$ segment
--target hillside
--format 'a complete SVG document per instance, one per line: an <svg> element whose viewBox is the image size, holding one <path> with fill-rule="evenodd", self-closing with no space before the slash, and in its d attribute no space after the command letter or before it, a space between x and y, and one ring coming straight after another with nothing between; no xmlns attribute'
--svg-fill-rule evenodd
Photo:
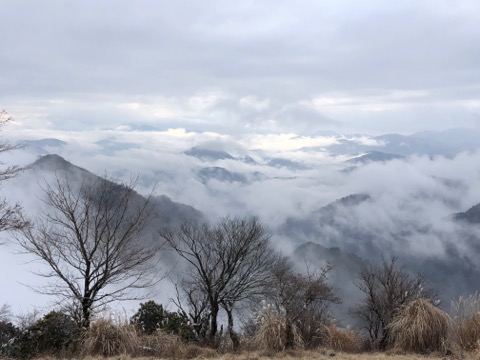
<svg viewBox="0 0 480 360"><path fill-rule="evenodd" d="M54 175L60 178L65 177L71 181L80 182L84 181L91 182L95 182L99 177L85 169L79 167L69 162L59 155L51 154L40 157L31 165L23 176L29 178L29 174L33 174L32 180L45 178ZM154 217L150 226L158 228L165 226L179 225L183 221L203 221L204 215L199 211L190 206L173 201L168 197L164 195L155 195L153 199L154 209L153 213ZM133 202L144 201L144 197L140 194L136 193Z"/></svg>

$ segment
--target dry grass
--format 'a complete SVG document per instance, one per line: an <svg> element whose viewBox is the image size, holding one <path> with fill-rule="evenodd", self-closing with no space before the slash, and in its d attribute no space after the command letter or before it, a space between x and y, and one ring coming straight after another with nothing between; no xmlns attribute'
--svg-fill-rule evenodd
<svg viewBox="0 0 480 360"><path fill-rule="evenodd" d="M140 337L142 353L145 355L150 355L158 357L170 358L175 357L183 351L184 345L179 337L175 335L171 335L164 332L160 330L156 330L153 334Z"/></svg>
<svg viewBox="0 0 480 360"><path fill-rule="evenodd" d="M396 347L405 351L409 351L423 353L434 351L441 351L448 337L450 318L446 313L432 304L426 299L421 298L413 301L401 308L389 326Z"/></svg>
<svg viewBox="0 0 480 360"><path fill-rule="evenodd" d="M108 319L100 319L92 323L84 338L84 353L89 355L112 356L116 356L124 354L130 354L135 355L138 351L140 344L139 338L133 326L125 324L117 324Z"/></svg>
<svg viewBox="0 0 480 360"><path fill-rule="evenodd" d="M157 358L191 359L200 357L204 359L218 356L217 352L211 348L203 347L193 344L187 344L183 343L180 337L166 333L158 329L154 334L140 337L141 343L141 351L143 355L153 356Z"/></svg>
<svg viewBox="0 0 480 360"><path fill-rule="evenodd" d="M285 345L286 335L286 322L283 316L273 313L268 313L255 338L255 340L258 344L259 347L264 349L267 351L279 352L285 350L286 344ZM292 323L293 339L295 348L300 348L304 345L298 328Z"/></svg>
<svg viewBox="0 0 480 360"><path fill-rule="evenodd" d="M452 303L455 312L454 319L454 330L455 340L462 350L479 352L478 353L480 359L480 295L478 292L467 297L461 297Z"/></svg>
<svg viewBox="0 0 480 360"><path fill-rule="evenodd" d="M84 340L84 350L82 356L89 356L114 357L117 359L126 359L130 357L145 356L159 358L187 359L200 358L204 359L218 357L218 353L213 349L202 347L192 344L184 344L179 337L175 335L171 335L159 330L150 335L138 336L134 326L126 324L116 324L113 320L101 319L91 324L90 328L86 334Z"/></svg>
<svg viewBox="0 0 480 360"><path fill-rule="evenodd" d="M413 354L405 355L388 355L384 353L351 354L314 351L298 351L281 352L273 356L266 356L259 352L255 352L235 354L227 354L211 358L213 360L262 360L283 359L288 360L292 359L307 360L324 360L328 359L343 360L435 360L446 359L439 356L427 356ZM143 357L133 358L127 355L122 355L110 359L115 360L152 360L152 357ZM96 357L88 357L83 360L103 360L103 359ZM196 358L201 359L205 358L202 354ZM467 356L465 360L474 358L468 357Z"/></svg>
<svg viewBox="0 0 480 360"><path fill-rule="evenodd" d="M364 340L356 331L342 328L338 327L335 325L331 325L327 327L328 331L328 347L336 351L340 351L350 353L357 353L361 351L363 347Z"/></svg>

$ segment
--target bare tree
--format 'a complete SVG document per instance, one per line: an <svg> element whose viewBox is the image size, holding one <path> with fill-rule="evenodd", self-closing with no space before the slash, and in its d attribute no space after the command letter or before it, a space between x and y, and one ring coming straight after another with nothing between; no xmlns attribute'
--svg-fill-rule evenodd
<svg viewBox="0 0 480 360"><path fill-rule="evenodd" d="M307 267L305 274L295 271L292 263L288 258L284 257L274 263L272 271L273 275L272 279L267 289L267 301L274 305L277 311L285 317L285 348L294 348L293 324L298 327L307 343L312 343L314 335L318 327L324 325L327 317L327 309L329 304L340 303L340 299L335 294L332 287L328 283L328 274L331 269L330 265L320 269L311 270ZM318 323L312 324L311 320L316 320Z"/></svg>
<svg viewBox="0 0 480 360"><path fill-rule="evenodd" d="M35 289L42 293L55 295L68 304L77 303L81 311L81 325L89 328L92 310L108 302L125 299L143 299L145 294L141 294L139 290L146 290L160 280L155 278L158 246L151 246L142 239L143 232L152 215L151 196L143 198L134 191L136 179L122 185L112 182L106 177L85 180L79 185L72 182L67 178L60 179L57 175L53 182L43 187L46 207L32 225L24 228L16 238L21 247L47 265L48 270L37 274L53 280L44 287Z"/></svg>
<svg viewBox="0 0 480 360"><path fill-rule="evenodd" d="M5 304L4 303L1 307L0 305L0 322L6 322L11 316L11 309L9 305Z"/></svg>
<svg viewBox="0 0 480 360"><path fill-rule="evenodd" d="M25 222L21 215L22 211L20 204L11 204L4 198L0 198L0 231L9 230L18 230L25 226ZM0 182L4 181L16 176L22 169L21 167L14 165L10 165L0 169ZM19 148L20 147L4 139L0 139L0 155L10 152ZM0 129L12 120L12 119L5 110L0 110ZM0 161L0 166L6 165Z"/></svg>
<svg viewBox="0 0 480 360"><path fill-rule="evenodd" d="M182 281L181 284L175 283L176 297L171 299L172 301L177 307L184 318L188 319L197 341L202 343L206 338L209 330L211 314L207 294L200 290L194 283Z"/></svg>
<svg viewBox="0 0 480 360"><path fill-rule="evenodd" d="M424 282L420 274L412 275L403 268L397 264L398 259L392 256L389 260L382 256L382 264L379 266L369 265L364 267L357 276L356 286L360 289L364 296L360 303L351 311L354 316L356 316L364 328L368 333L373 347L379 346L382 350L388 346L390 339L388 327L396 311L403 305L417 298L423 297L432 299L437 295L431 290L424 289Z"/></svg>
<svg viewBox="0 0 480 360"><path fill-rule="evenodd" d="M197 287L208 299L210 321L208 338L211 344L214 344L218 326L217 319L221 307L226 311L228 319L228 328L234 349L238 348L239 340L234 330L233 308L235 304L253 298L261 293L270 276L270 269L274 253L270 246L269 240L270 236L264 226L255 218L223 218L215 226L192 224L184 224L176 230L167 229L161 230L161 235L178 255L189 264L184 280Z"/></svg>

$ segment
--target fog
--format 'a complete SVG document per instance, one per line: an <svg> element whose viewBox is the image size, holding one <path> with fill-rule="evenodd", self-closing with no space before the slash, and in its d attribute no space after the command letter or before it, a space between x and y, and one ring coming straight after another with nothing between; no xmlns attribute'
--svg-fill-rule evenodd
<svg viewBox="0 0 480 360"><path fill-rule="evenodd" d="M100 176L106 174L120 181L127 180L133 175L139 175L138 192L147 194L155 183L157 195L166 195L174 201L192 206L205 214L212 221L225 216L258 216L271 230L273 247L290 256L299 245L308 242L341 249L377 263L382 253L396 255L413 270L420 270L424 260L427 271L432 266L428 261L443 261L447 264L458 258L468 259L471 270L480 271L477 260L478 249L471 240L475 230L452 221L451 214L465 211L480 201L480 152L465 151L449 158L438 155L417 155L385 162L371 162L353 167L347 160L362 154L337 155L330 152L328 147L345 139L383 149L384 145L367 136L298 136L294 134L234 136L210 132L191 132L181 129L162 131L132 131L128 128L100 132L50 133L66 143L56 146L46 145L40 140L11 155L7 162L26 164L47 153L57 153L67 160ZM51 304L52 299L34 294L21 284L38 284L38 279L28 271L37 265L30 263L28 256L14 254L15 246L8 241L10 235L3 233L8 245L0 247L1 272L16 275L2 277L2 288L9 289L1 300L13 306L15 311ZM2 192L11 202L20 201L29 215L36 215L41 207L39 186L49 175L26 170L21 176L2 184ZM353 206L335 205L333 218L328 217L327 205L350 194L368 194L369 198ZM168 304L168 298L163 290L169 283L164 280L156 299ZM194 148L215 151L210 158L201 153L185 153ZM221 174L208 172L202 177L201 170L210 168L223 168ZM480 284L472 283L457 290L473 289ZM352 284L344 286L343 292L351 290ZM454 288L447 295L459 295ZM272 158L284 161L271 163Z"/></svg>

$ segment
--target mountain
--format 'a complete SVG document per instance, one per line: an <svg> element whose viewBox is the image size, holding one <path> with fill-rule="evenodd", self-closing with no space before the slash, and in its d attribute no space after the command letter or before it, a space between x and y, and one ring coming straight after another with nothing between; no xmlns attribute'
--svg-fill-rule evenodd
<svg viewBox="0 0 480 360"><path fill-rule="evenodd" d="M393 160L400 160L405 159L405 156L400 155L391 153L386 153L378 151L371 151L365 154L346 161L346 162L356 164L366 164L372 162L385 162Z"/></svg>
<svg viewBox="0 0 480 360"><path fill-rule="evenodd" d="M360 193L358 194L352 194L341 198L323 207L319 210L317 212L321 217L326 216L331 217L335 216L337 211L338 211L339 207L347 207L356 206L366 201L371 200L371 196L368 194Z"/></svg>
<svg viewBox="0 0 480 360"><path fill-rule="evenodd" d="M99 177L85 169L79 167L69 162L59 155L54 154L42 156L35 161L22 176L27 178L33 172L32 180L39 179L47 179L48 177L55 176L61 179L66 176L68 180L78 184L82 182L94 183ZM205 221L205 217L201 212L190 206L172 201L171 199L164 195L154 196L152 200L153 208L153 218L150 225L150 231L155 235L155 230L164 226L174 226L179 225L184 221L190 222ZM135 193L132 203L145 201L145 197L138 193Z"/></svg>
<svg viewBox="0 0 480 360"><path fill-rule="evenodd" d="M387 134L373 138L377 141L384 144L383 150L386 152L393 153L405 156L418 155L428 155L432 156L437 155L446 155L450 156L455 155L448 145L434 138L426 137L422 138L415 136L408 136L396 134Z"/></svg>
<svg viewBox="0 0 480 360"><path fill-rule="evenodd" d="M344 214L349 212L354 208L371 199L370 195L366 194L351 194L324 206L319 209L312 212L309 217L297 218L291 217L287 219L284 225L279 228L279 232L288 236L294 239L299 238L305 239L316 238L323 241L324 244L335 244L337 231L333 232L327 231L323 231L325 227L332 228L340 226L343 233L349 232L353 234L356 230L349 230L348 222L344 221ZM361 232L357 232L356 236L361 236Z"/></svg>
<svg viewBox="0 0 480 360"><path fill-rule="evenodd" d="M79 175L83 177L88 177L92 178L95 176L93 174L84 169L74 165L66 160L62 157L56 154L50 154L41 156L32 164L28 168L36 172L40 172L41 171L53 173L60 172L71 173L75 175Z"/></svg>
<svg viewBox="0 0 480 360"><path fill-rule="evenodd" d="M206 220L203 214L192 206L172 201L168 196L164 195L153 197L153 203L155 206L155 211L154 213L155 217L154 221L157 221L157 226L161 224L162 226L169 225L173 226L180 225L183 221L192 222L201 222Z"/></svg>
<svg viewBox="0 0 480 360"><path fill-rule="evenodd" d="M464 212L457 213L452 215L453 220L457 221L458 222L463 222L473 224L480 224L480 204L475 205L471 207L471 208Z"/></svg>
<svg viewBox="0 0 480 360"><path fill-rule="evenodd" d="M228 171L227 169L220 167L208 167L206 168L202 168L198 173L199 177L203 183L207 183L208 181L213 179L217 180L221 182L232 182L247 183L247 178L243 175L241 173Z"/></svg>
<svg viewBox="0 0 480 360"><path fill-rule="evenodd" d="M253 165L257 165L258 164L252 157L248 156L245 156L238 159L239 160L247 164Z"/></svg>
<svg viewBox="0 0 480 360"><path fill-rule="evenodd" d="M302 258L309 262L313 262L329 264L333 266L333 271L337 273L340 272L347 274L347 278L351 279L354 276L361 270L363 266L367 265L367 261L351 253L343 251L338 247L326 247L312 242L308 242L301 245L295 249L294 255L298 258Z"/></svg>
<svg viewBox="0 0 480 360"><path fill-rule="evenodd" d="M47 154L56 153L64 147L67 143L61 140L53 138L44 138L46 139L34 140L22 140L18 142L18 145L32 151L38 155L43 155Z"/></svg>
<svg viewBox="0 0 480 360"><path fill-rule="evenodd" d="M223 151L210 149L196 146L184 152L187 155L195 157L203 160L207 160L211 161L228 159L232 160L235 159L234 157L227 152Z"/></svg>
<svg viewBox="0 0 480 360"><path fill-rule="evenodd" d="M463 152L476 150L480 148L480 132L470 129L452 129L444 131L435 131L416 133L411 135L391 134L386 134L377 136L361 135L353 136L353 135L337 137L336 143L326 146L325 149L331 153L344 155L374 152L378 152L394 154L407 157L414 155L440 156L451 157Z"/></svg>
<svg viewBox="0 0 480 360"><path fill-rule="evenodd" d="M303 218L289 218L277 231L285 238L297 239L300 252L312 262L320 266L330 263L335 267L339 267L340 276L334 270L334 276L341 279L338 283L349 288L345 292L353 291L350 285L343 285L354 281L358 266L365 261L378 262L382 255L396 255L405 268L413 273L417 272L422 274L428 286L437 289L443 302L448 305L451 299L460 295L473 293L480 288L480 267L477 260L480 255L480 204L446 219L428 222L416 219L414 214L409 222L390 216L388 212L382 213L381 207L374 196L367 194L352 194L324 206ZM423 249L419 253L416 249Z"/></svg>
<svg viewBox="0 0 480 360"><path fill-rule="evenodd" d="M286 168L294 171L301 170L305 170L309 168L303 164L299 162L281 158L272 158L267 161L267 165L272 167L281 168Z"/></svg>
<svg viewBox="0 0 480 360"><path fill-rule="evenodd" d="M453 153L458 153L468 151L472 151L478 149L480 145L480 131L474 129L462 128L455 128L442 131L426 131L410 135L413 137L421 139L428 139L435 141L443 146Z"/></svg>
<svg viewBox="0 0 480 360"><path fill-rule="evenodd" d="M354 282L361 269L369 263L366 260L348 252L342 250L338 247L326 247L312 242L308 242L296 248L293 256L298 264L306 263L315 268L324 268L327 264L333 267L328 274L328 281L333 287L335 292L342 300L341 305L332 306L331 310L338 321L345 325L352 325L356 320L349 314L349 310L356 305L362 295L356 286Z"/></svg>

